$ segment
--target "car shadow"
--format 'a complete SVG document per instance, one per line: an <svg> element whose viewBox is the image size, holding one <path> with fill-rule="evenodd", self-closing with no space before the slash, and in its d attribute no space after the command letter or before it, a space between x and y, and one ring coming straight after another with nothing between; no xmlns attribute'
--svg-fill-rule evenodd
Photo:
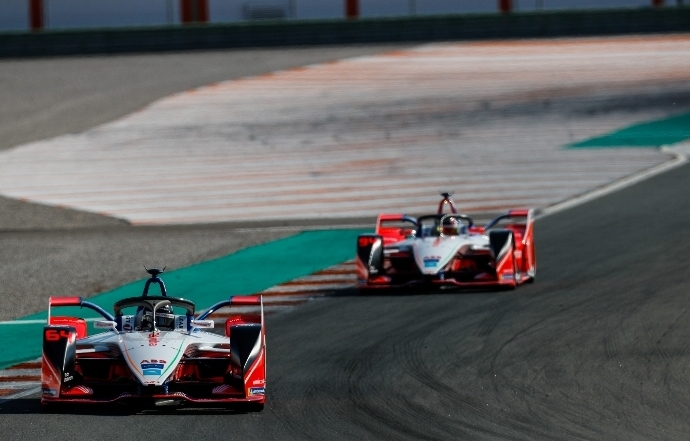
<svg viewBox="0 0 690 441"><path fill-rule="evenodd" d="M397 288L384 288L361 290L355 287L351 287L336 291L329 295L333 297L389 297L406 296L429 295L452 295L511 293L515 290L498 287L483 287L479 288L463 287L446 287L440 288L436 286L427 287L419 285L409 287Z"/></svg>
<svg viewBox="0 0 690 441"><path fill-rule="evenodd" d="M6 400L0 404L0 415L40 414L49 415L109 416L154 415L242 415L254 413L241 408L203 407L184 406L146 407L124 404L81 405L71 404L44 407L41 403L39 398L19 398Z"/></svg>

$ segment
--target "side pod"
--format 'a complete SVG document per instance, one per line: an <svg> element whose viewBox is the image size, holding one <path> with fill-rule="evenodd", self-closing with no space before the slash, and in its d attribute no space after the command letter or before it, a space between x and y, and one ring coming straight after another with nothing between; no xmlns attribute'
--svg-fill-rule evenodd
<svg viewBox="0 0 690 441"><path fill-rule="evenodd" d="M49 325L44 327L43 336L43 350L41 375L42 389L42 396L48 398L59 398L61 391L64 387L70 387L78 383L78 374L75 370L76 349L77 329L71 326L61 326Z"/></svg>
<svg viewBox="0 0 690 441"><path fill-rule="evenodd" d="M358 283L365 284L369 278L384 275L383 258L383 240L382 236L375 234L363 234L358 237L356 263Z"/></svg>
<svg viewBox="0 0 690 441"><path fill-rule="evenodd" d="M255 395L265 395L265 358L262 325L258 324L242 324L230 326L230 336L231 363L233 370L233 382L236 388L245 391L246 396Z"/></svg>
<svg viewBox="0 0 690 441"><path fill-rule="evenodd" d="M496 230L489 233L490 250L495 263L496 276L499 283L513 288L518 284L518 276L514 256L514 233L510 230Z"/></svg>
<svg viewBox="0 0 690 441"><path fill-rule="evenodd" d="M490 251L497 265L501 259L502 260L510 249L513 239L513 233L509 230L496 230L489 232Z"/></svg>

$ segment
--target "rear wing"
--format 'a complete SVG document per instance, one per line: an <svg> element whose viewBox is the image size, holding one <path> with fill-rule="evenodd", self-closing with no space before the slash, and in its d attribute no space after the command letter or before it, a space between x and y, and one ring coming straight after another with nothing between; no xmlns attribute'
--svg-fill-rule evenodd
<svg viewBox="0 0 690 441"><path fill-rule="evenodd" d="M416 231L419 225L416 218L403 214L382 214L378 216L376 224L375 234L382 236L385 245L401 241L405 239L409 236L415 234Z"/></svg>
<svg viewBox="0 0 690 441"><path fill-rule="evenodd" d="M48 316L47 323L50 324L51 314L52 307L65 307L74 306L91 309L97 312L107 320L113 321L116 319L101 307L93 303L84 300L80 297L76 296L66 296L62 297L49 297Z"/></svg>

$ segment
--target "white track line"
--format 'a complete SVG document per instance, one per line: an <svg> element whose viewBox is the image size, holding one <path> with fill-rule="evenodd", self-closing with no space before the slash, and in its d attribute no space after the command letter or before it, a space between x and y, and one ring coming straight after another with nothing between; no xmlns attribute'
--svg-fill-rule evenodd
<svg viewBox="0 0 690 441"><path fill-rule="evenodd" d="M598 198L615 192L660 174L681 166L688 162L688 154L680 152L670 148L662 148L662 150L673 156L672 160L666 162L626 177L578 196L569 199L542 209L534 219L540 219L583 204Z"/></svg>

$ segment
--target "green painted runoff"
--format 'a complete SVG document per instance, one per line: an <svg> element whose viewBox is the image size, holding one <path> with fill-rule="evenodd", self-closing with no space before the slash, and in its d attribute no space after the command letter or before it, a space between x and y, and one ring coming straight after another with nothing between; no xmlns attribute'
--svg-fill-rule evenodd
<svg viewBox="0 0 690 441"><path fill-rule="evenodd" d="M593 138L569 145L570 148L606 148L629 147L656 147L673 144L690 139L690 113L686 113L671 117L640 124L633 125L617 131L598 137Z"/></svg>
<svg viewBox="0 0 690 441"><path fill-rule="evenodd" d="M345 229L333 230L309 231L264 244L247 248L223 257L162 274L169 296L186 298L193 301L199 310L234 295L249 295L302 276L310 274L353 258L355 253L356 237L368 230ZM0 325L0 339L2 346L0 353L0 368L39 357L41 353L43 323L28 323L24 325ZM87 299L112 313L112 304L121 298L142 295L145 278ZM77 308L59 308L58 314L89 318L94 318L99 316L90 310ZM47 310L19 319L24 320L47 319ZM158 286L152 284L149 293L158 294Z"/></svg>

